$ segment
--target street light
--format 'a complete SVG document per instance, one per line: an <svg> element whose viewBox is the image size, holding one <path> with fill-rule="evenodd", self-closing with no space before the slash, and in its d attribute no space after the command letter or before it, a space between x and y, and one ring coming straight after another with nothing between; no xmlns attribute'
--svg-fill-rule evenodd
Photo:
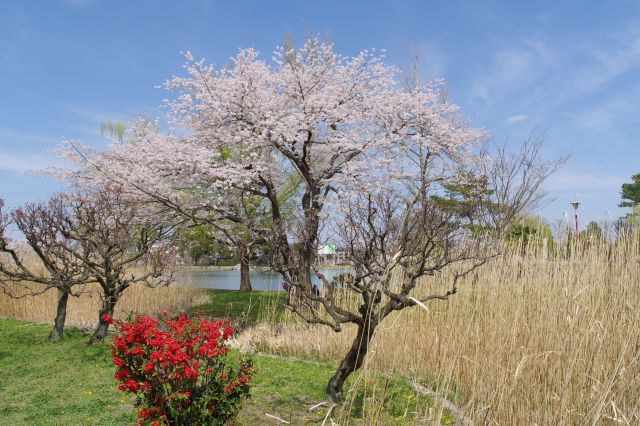
<svg viewBox="0 0 640 426"><path fill-rule="evenodd" d="M580 202L576 201L570 203L574 210L575 224L576 238L578 237L579 233L578 211L580 204Z"/></svg>

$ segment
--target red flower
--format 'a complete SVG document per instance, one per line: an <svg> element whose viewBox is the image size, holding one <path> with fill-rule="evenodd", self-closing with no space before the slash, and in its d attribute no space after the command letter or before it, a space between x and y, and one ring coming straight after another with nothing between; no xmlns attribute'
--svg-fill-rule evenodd
<svg viewBox="0 0 640 426"><path fill-rule="evenodd" d="M101 320L111 325L111 324L115 323L114 322L110 315L106 314L104 314L100 316Z"/></svg>
<svg viewBox="0 0 640 426"><path fill-rule="evenodd" d="M229 417L229 413L237 412L238 402L249 394L250 365L244 362L235 368L227 364L224 357L228 350L224 341L232 335L232 327L225 327L226 321L209 321L202 319L191 321L182 314L174 321L167 314L160 322L148 316L136 316L129 322L115 321L118 334L114 337L111 347L114 364L118 369L114 377L119 383L118 389L123 392L135 394L140 425L161 424L172 424L176 418L184 416L184 411L190 406L189 424L210 424ZM209 380L198 380L200 373L206 373L207 378L219 383L222 388L208 385ZM217 405L214 410L213 403L214 399Z"/></svg>
<svg viewBox="0 0 640 426"><path fill-rule="evenodd" d="M118 336L113 339L113 343L116 347L118 350L122 351L126 348L126 344L125 340L121 337Z"/></svg>
<svg viewBox="0 0 640 426"><path fill-rule="evenodd" d="M151 410L142 408L142 409L139 410L138 417L140 418L149 419L151 416L152 412Z"/></svg>
<svg viewBox="0 0 640 426"><path fill-rule="evenodd" d="M225 327L223 333L223 339L226 340L232 335L233 331L234 330L230 327Z"/></svg>
<svg viewBox="0 0 640 426"><path fill-rule="evenodd" d="M183 370L184 376L186 378L194 378L194 379L198 377L198 371L187 366L185 366Z"/></svg>
<svg viewBox="0 0 640 426"><path fill-rule="evenodd" d="M144 351L139 347L135 347L128 353L131 355L144 355Z"/></svg>
<svg viewBox="0 0 640 426"><path fill-rule="evenodd" d="M122 381L129 375L129 371L125 368L123 368L119 370L118 371L114 376L115 379L121 381Z"/></svg>
<svg viewBox="0 0 640 426"><path fill-rule="evenodd" d="M136 392L138 389L139 388L138 383L130 379L124 382L124 386L130 391L132 392Z"/></svg>

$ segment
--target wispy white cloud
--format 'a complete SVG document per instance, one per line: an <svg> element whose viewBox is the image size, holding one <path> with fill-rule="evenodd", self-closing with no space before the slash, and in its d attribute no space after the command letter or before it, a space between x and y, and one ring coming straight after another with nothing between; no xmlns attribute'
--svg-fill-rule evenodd
<svg viewBox="0 0 640 426"><path fill-rule="evenodd" d="M622 184L629 179L626 177L609 174L581 172L569 172L563 171L551 176L545 188L551 191L564 191L585 192L593 193L606 191L616 193L620 190Z"/></svg>
<svg viewBox="0 0 640 426"><path fill-rule="evenodd" d="M64 109L69 112L82 118L87 119L94 122L99 122L108 119L113 118L107 113L93 109L82 106L66 103L60 103L59 105Z"/></svg>
<svg viewBox="0 0 640 426"><path fill-rule="evenodd" d="M510 116L504 121L507 123L515 123L527 120L529 117L529 115L525 114L519 114L521 115L516 115Z"/></svg>
<svg viewBox="0 0 640 426"><path fill-rule="evenodd" d="M56 156L36 153L30 153L24 152L16 153L4 152L0 151L0 170L4 171L13 172L26 173L44 169L62 162L55 157Z"/></svg>
<svg viewBox="0 0 640 426"><path fill-rule="evenodd" d="M61 161L57 156L52 153L52 149L60 142L60 136L48 136L45 134L27 131L10 127L0 126L0 171L18 172L23 173L45 168L49 166L60 165Z"/></svg>
<svg viewBox="0 0 640 426"><path fill-rule="evenodd" d="M611 88L626 90L624 77L640 70L640 22L636 21L632 25L624 26L604 37L585 36L581 39L572 39L547 41L542 37L532 38L526 41L516 40L505 45L489 56L489 64L476 71L469 92L473 104L494 107L503 107L528 111L531 117L546 119L558 114L572 114L578 105L584 118L582 126L589 127L604 121L616 120L615 111L630 110L635 103L637 112L637 102L620 101L618 94ZM601 96L605 99L599 105L590 101L596 96ZM597 116L597 121L592 120L589 116ZM611 112L606 111L605 107L611 107Z"/></svg>
<svg viewBox="0 0 640 426"><path fill-rule="evenodd" d="M488 69L484 68L472 79L471 94L472 99L490 104L496 104L516 93L522 91L542 78L556 62L556 54L547 44L540 40L526 40L503 48L496 51L491 59Z"/></svg>
<svg viewBox="0 0 640 426"><path fill-rule="evenodd" d="M111 110L102 110L91 108L85 106L68 103L59 103L59 106L70 113L79 117L90 123L94 123L98 124L105 120L116 120L124 122L128 122L133 120L138 116L142 115L153 118L164 115L164 113L159 106L151 106L146 104L130 106L126 108L117 111Z"/></svg>
<svg viewBox="0 0 640 426"><path fill-rule="evenodd" d="M55 143L56 139L48 136L36 133L27 132L23 130L2 126L0 124L0 146L6 147L19 145L24 147L26 145L50 145Z"/></svg>
<svg viewBox="0 0 640 426"><path fill-rule="evenodd" d="M589 130L594 134L599 135L614 129L640 123L640 112L637 99L640 94L640 90L622 93L598 103L578 108L575 112L565 113L569 117L574 126Z"/></svg>
<svg viewBox="0 0 640 426"><path fill-rule="evenodd" d="M472 98L480 99L486 102L490 102L496 96L498 92L515 85L521 81L532 60L528 52L513 50L503 51L498 53L491 71L483 73L483 75L474 79L471 90Z"/></svg>
<svg viewBox="0 0 640 426"><path fill-rule="evenodd" d="M589 60L587 66L576 69L570 82L574 89L580 93L587 94L597 91L631 70L636 69L640 66L640 32L638 28L639 22L634 25L621 30L609 41L592 42L584 43L576 47L576 50L586 56Z"/></svg>

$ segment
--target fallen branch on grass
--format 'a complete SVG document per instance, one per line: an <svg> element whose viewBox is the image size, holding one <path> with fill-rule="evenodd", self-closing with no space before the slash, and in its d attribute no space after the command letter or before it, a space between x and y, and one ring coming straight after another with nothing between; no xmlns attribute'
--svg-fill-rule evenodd
<svg viewBox="0 0 640 426"><path fill-rule="evenodd" d="M326 405L326 402L321 402L319 403L314 405L309 408L309 410L310 412L319 407Z"/></svg>
<svg viewBox="0 0 640 426"><path fill-rule="evenodd" d="M266 417L276 420L283 424L289 424L291 423L279 417L269 414L265 414Z"/></svg>
<svg viewBox="0 0 640 426"><path fill-rule="evenodd" d="M332 404L329 408L321 425L322 426L324 426L332 411L336 405L337 404ZM333 419L330 419L332 424L334 424Z"/></svg>
<svg viewBox="0 0 640 426"><path fill-rule="evenodd" d="M427 395L431 397L437 402L441 403L443 407L452 413L455 418L455 425L462 426L473 426L473 422L465 415L464 411L451 402L441 395L416 382L411 383L411 385L414 390L420 393Z"/></svg>

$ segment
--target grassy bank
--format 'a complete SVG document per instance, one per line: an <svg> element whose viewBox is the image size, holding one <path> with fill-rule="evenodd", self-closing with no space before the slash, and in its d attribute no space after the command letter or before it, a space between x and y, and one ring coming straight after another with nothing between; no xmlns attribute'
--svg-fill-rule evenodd
<svg viewBox="0 0 640 426"><path fill-rule="evenodd" d="M241 292L234 290L219 290L207 289L206 294L210 299L209 303L201 304L188 310L192 314L199 312L203 317L214 318L232 318L245 324L255 324L259 322L271 322L278 321L282 318L284 311L283 303L285 302L286 294L282 292L259 291L247 292Z"/></svg>
<svg viewBox="0 0 640 426"><path fill-rule="evenodd" d="M85 346L87 335L81 331L69 329L65 340L55 343L43 343L49 331L49 326L14 320L0 320L0 418L3 425L135 425L135 411L131 399L116 390L109 350L106 345ZM251 398L247 402L236 425L267 425L280 423L266 415L279 417L295 424L321 424L326 414L328 404L309 411L310 407L324 400L324 387L334 368L331 364L306 362L261 356L252 356L256 371L254 379ZM430 400L422 396L416 396L408 385L398 380L388 380L381 376L372 377L356 376L350 403L333 411L332 416L339 424L370 424L373 418L384 424L414 424L416 415L425 421L430 413ZM450 418L444 417L444 423L449 423Z"/></svg>

